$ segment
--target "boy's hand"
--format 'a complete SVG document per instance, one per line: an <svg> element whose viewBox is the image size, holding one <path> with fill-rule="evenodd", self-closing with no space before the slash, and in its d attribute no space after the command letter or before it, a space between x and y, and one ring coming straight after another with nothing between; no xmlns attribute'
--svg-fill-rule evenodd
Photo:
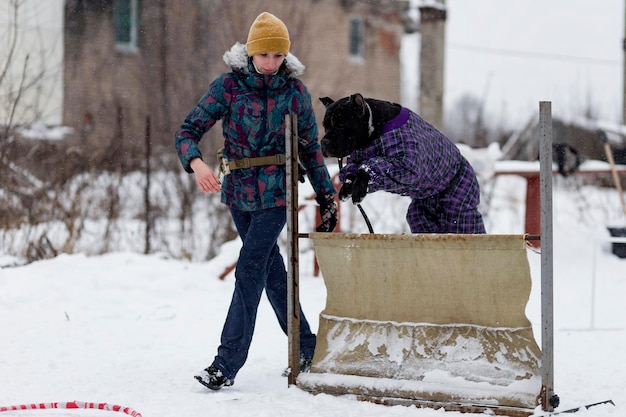
<svg viewBox="0 0 626 417"><path fill-rule="evenodd" d="M201 191L206 192L217 192L221 190L221 186L219 182L218 178L214 171L203 161L199 158L195 158L191 161L190 165L194 173L195 179Z"/></svg>

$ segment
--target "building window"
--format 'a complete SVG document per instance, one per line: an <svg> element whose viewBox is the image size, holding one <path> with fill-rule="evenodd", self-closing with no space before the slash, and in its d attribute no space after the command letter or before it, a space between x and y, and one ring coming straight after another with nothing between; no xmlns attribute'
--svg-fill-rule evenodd
<svg viewBox="0 0 626 417"><path fill-rule="evenodd" d="M114 7L115 41L116 49L124 51L131 51L133 52L138 50L137 34L138 34L138 0L114 0Z"/></svg>
<svg viewBox="0 0 626 417"><path fill-rule="evenodd" d="M365 46L364 31L364 23L363 18L359 17L351 17L349 23L349 54L350 58L360 60L364 59Z"/></svg>

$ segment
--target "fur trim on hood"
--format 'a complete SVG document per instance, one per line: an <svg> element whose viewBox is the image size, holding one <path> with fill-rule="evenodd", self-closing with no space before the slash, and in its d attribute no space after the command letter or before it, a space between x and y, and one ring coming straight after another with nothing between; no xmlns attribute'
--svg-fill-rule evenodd
<svg viewBox="0 0 626 417"><path fill-rule="evenodd" d="M223 58L224 62L229 66L233 68L246 68L248 65L248 54L245 45L237 41L230 49L224 53ZM289 53L285 59L286 65L291 75L296 77L302 75L305 70L305 66L301 63L297 57Z"/></svg>

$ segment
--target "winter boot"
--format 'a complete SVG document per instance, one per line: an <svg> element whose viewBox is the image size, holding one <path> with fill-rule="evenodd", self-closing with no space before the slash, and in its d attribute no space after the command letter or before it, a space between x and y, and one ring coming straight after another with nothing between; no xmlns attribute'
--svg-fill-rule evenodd
<svg viewBox="0 0 626 417"><path fill-rule="evenodd" d="M212 390L218 390L225 386L233 386L234 381L225 377L219 369L213 365L211 365L194 376L195 379L203 385Z"/></svg>
<svg viewBox="0 0 626 417"><path fill-rule="evenodd" d="M306 373L310 372L311 367L312 363L312 358L304 357L306 356L301 356L299 362L299 367L300 373ZM282 376L285 377L289 376L291 372L291 368L288 367L283 370Z"/></svg>
<svg viewBox="0 0 626 417"><path fill-rule="evenodd" d="M312 365L312 358L301 356L300 358L299 365L300 373L309 373Z"/></svg>

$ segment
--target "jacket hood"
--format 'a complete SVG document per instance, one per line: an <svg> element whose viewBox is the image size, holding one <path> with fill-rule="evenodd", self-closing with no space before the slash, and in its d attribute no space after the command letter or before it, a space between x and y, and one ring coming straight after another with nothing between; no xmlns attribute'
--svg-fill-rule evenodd
<svg viewBox="0 0 626 417"><path fill-rule="evenodd" d="M224 53L223 59L226 64L232 68L242 70L248 68L248 54L245 45L237 41L229 50ZM291 76L297 77L303 74L305 70L305 66L301 63L297 57L289 53L285 58L285 64Z"/></svg>

